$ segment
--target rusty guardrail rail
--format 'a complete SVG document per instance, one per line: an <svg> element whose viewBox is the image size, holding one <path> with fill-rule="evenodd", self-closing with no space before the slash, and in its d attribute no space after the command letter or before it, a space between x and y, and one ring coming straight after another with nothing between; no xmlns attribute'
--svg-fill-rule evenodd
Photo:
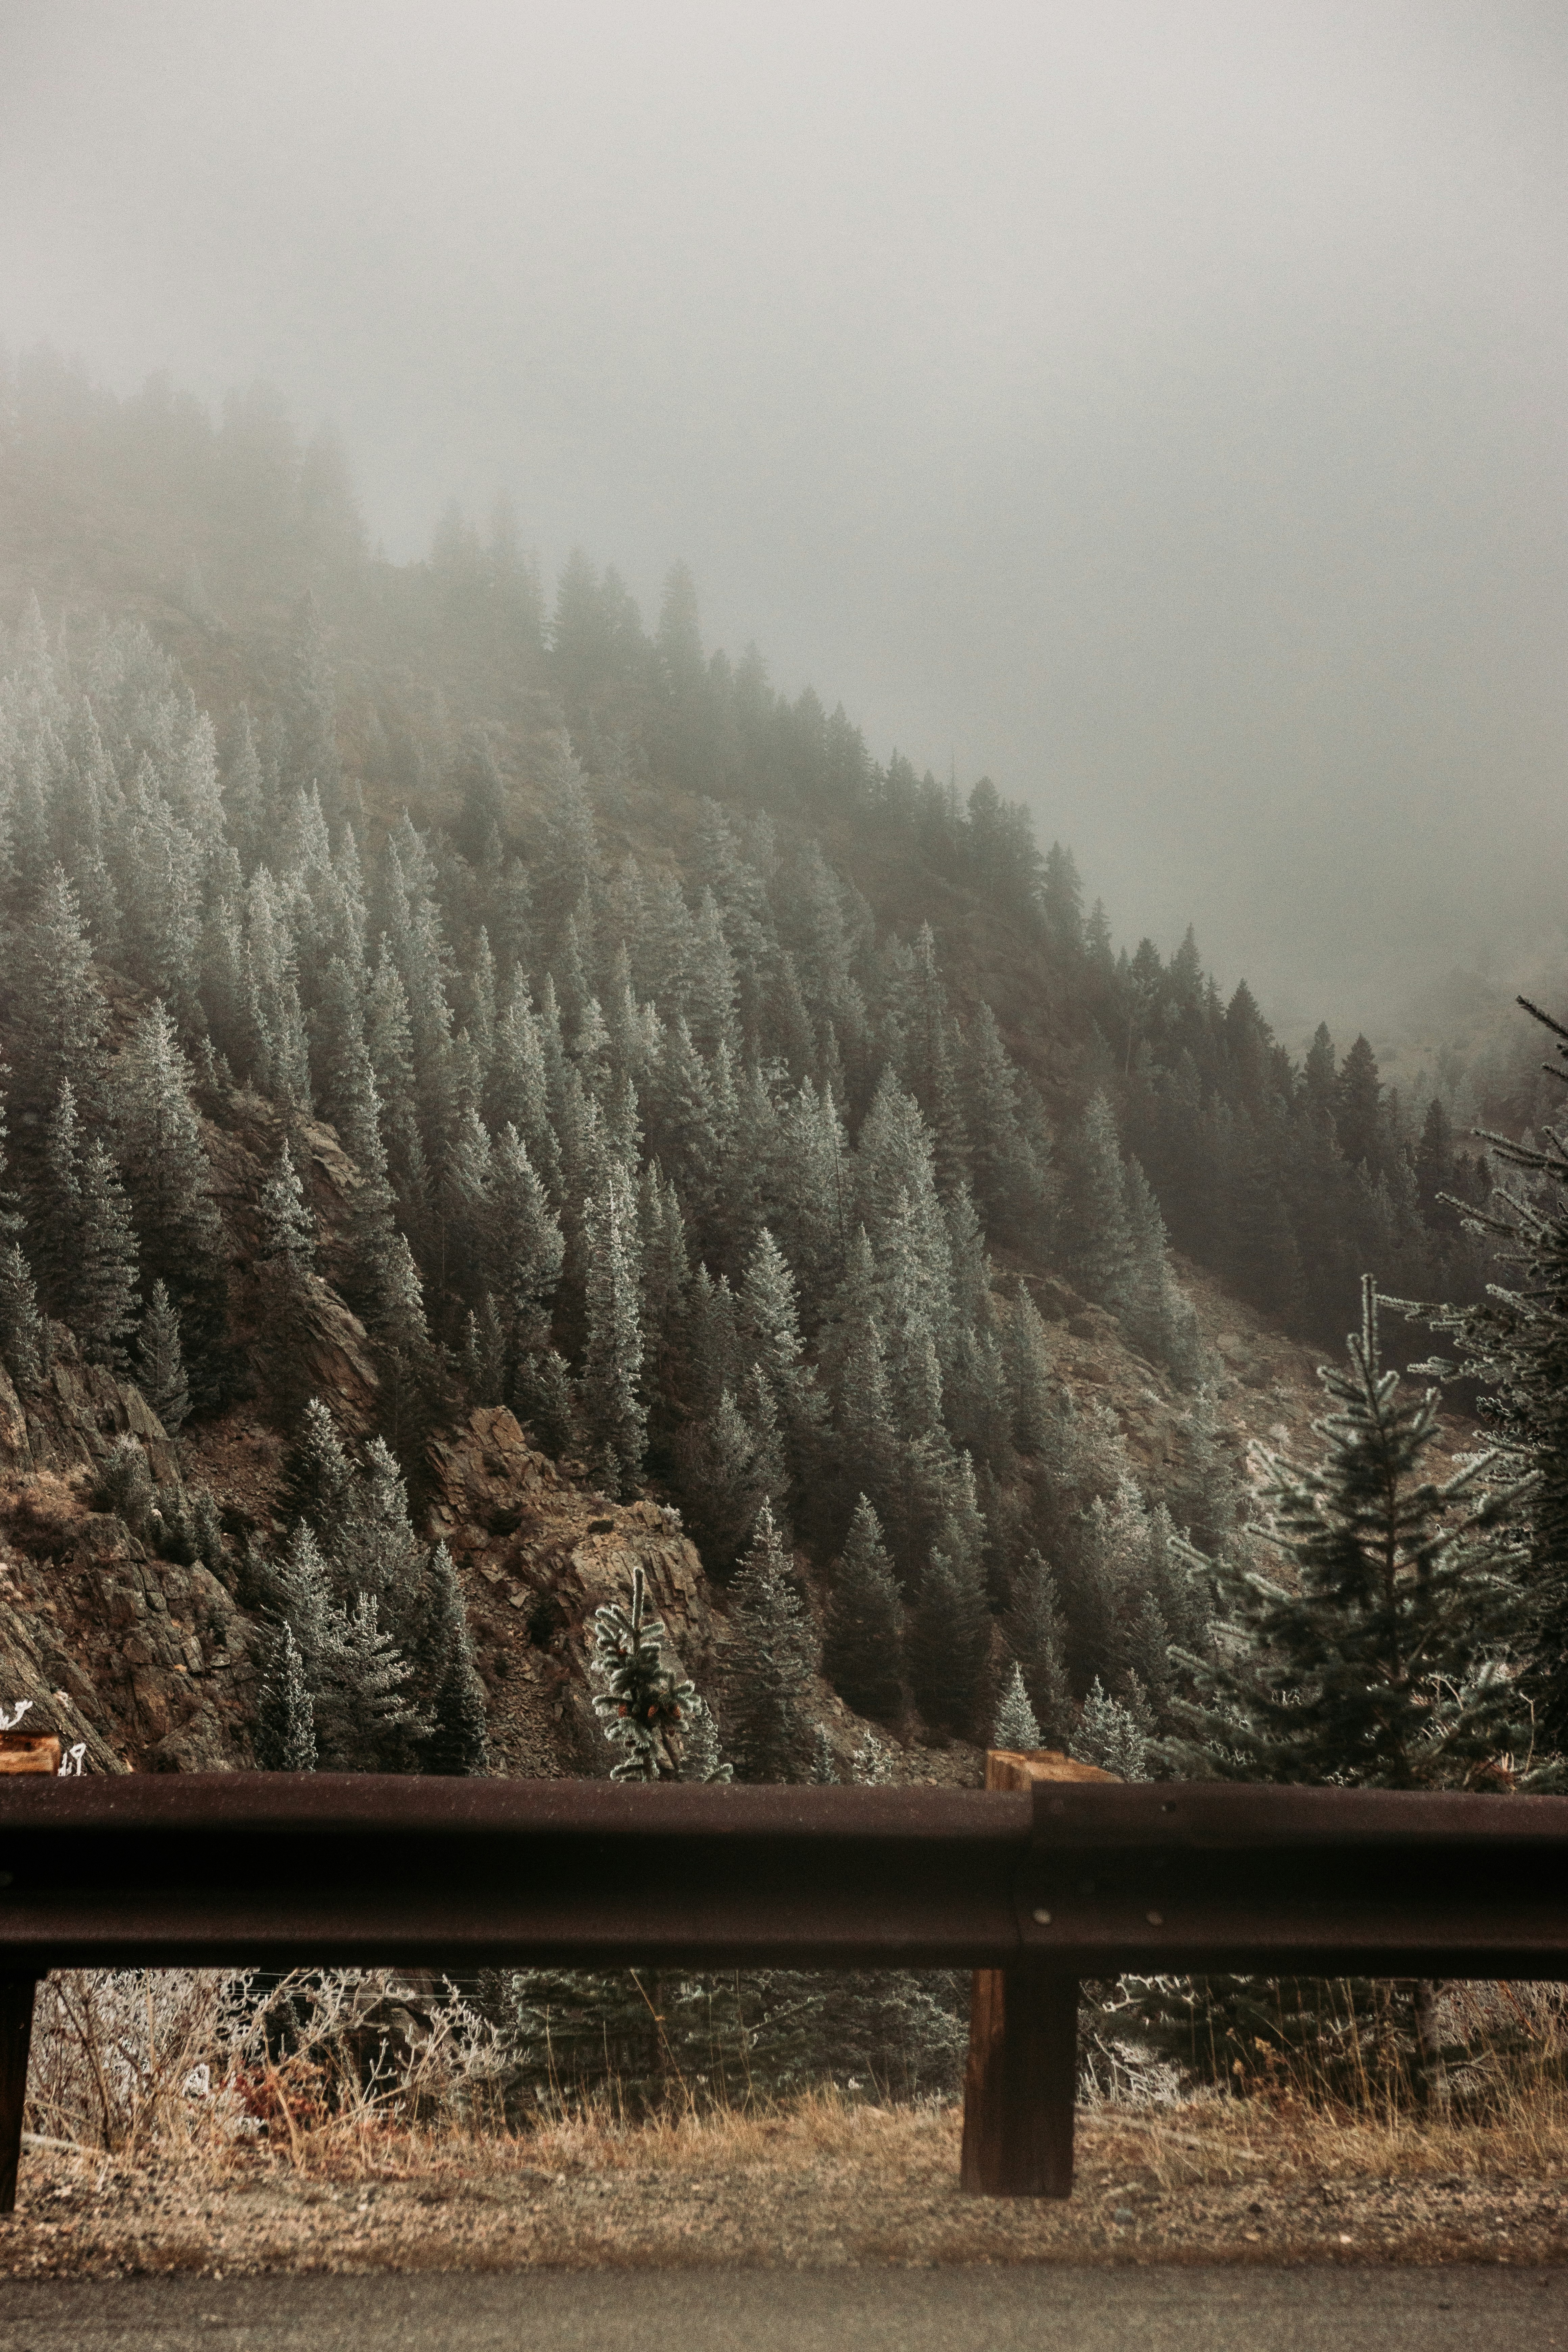
<svg viewBox="0 0 1568 2352"><path fill-rule="evenodd" d="M988 2194L1066 2195L1070 2190L1077 1984L1126 1971L1568 1977L1568 1799L1179 1784L1089 1785L1047 1780L1026 1790L620 1786L605 1782L221 1774L118 1778L0 1777L0 2211L13 2208L34 1982L55 1967L405 1964L462 1969L483 1964L973 1968L979 1970L965 2116L964 2185Z"/></svg>

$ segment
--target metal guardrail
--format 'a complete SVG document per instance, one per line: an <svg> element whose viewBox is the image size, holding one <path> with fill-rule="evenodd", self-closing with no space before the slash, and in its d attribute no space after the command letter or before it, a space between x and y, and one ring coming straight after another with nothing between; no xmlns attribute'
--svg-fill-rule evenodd
<svg viewBox="0 0 1568 2352"><path fill-rule="evenodd" d="M699 1787L321 1775L0 1779L0 2211L13 2209L34 1982L52 1968L143 1965L604 1965L973 1968L978 1970L965 2120L964 2185L986 2193L1065 2195L1070 2187L1077 1981L1127 1972L1568 1977L1568 1799L1173 1784L1086 1785L1047 1780L1025 1790Z"/></svg>

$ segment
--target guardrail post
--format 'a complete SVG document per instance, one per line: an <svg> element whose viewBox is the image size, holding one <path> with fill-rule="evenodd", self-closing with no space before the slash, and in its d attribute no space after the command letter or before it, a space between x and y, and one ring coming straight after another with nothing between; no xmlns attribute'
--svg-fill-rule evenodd
<svg viewBox="0 0 1568 2352"><path fill-rule="evenodd" d="M1078 1979L1020 1965L1005 1970L983 1970L973 1973L960 2185L968 2194L1067 2198L1072 2190L1078 2053Z"/></svg>
<svg viewBox="0 0 1568 2352"><path fill-rule="evenodd" d="M1045 1971L1036 1963L998 1970L976 1970L973 1976L961 2165L962 2190L980 2195L1068 2198L1072 2189L1077 2070L1078 1979ZM987 1752L986 1789L1026 1790L1041 1780L1111 1780L1116 1777L1051 1750Z"/></svg>
<svg viewBox="0 0 1568 2352"><path fill-rule="evenodd" d="M36 1979L30 1974L24 1976L0 1976L0 2215L10 2215L16 2207L36 1985Z"/></svg>

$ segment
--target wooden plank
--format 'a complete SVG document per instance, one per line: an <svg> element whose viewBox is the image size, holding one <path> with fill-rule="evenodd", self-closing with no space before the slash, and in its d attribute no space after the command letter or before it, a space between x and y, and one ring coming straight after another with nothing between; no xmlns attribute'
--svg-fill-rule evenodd
<svg viewBox="0 0 1568 2352"><path fill-rule="evenodd" d="M970 2042L965 2081L961 2186L968 2194L1068 2198L1072 2186L1077 2066L1078 1979L1036 1967L975 1970L972 1979ZM987 1752L986 1790L1020 1790L1048 1781L1112 1781L1116 1776L1048 1750Z"/></svg>
<svg viewBox="0 0 1568 2352"><path fill-rule="evenodd" d="M36 1985L33 1976L0 1976L0 2216L15 2212Z"/></svg>
<svg viewBox="0 0 1568 2352"><path fill-rule="evenodd" d="M58 1775L62 1758L61 1742L52 1735L33 1737L12 1732L0 1734L0 1774L47 1774Z"/></svg>

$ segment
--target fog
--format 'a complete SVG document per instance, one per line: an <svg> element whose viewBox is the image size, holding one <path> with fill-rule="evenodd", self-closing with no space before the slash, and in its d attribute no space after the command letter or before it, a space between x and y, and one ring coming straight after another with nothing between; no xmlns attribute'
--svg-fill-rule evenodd
<svg viewBox="0 0 1568 2352"><path fill-rule="evenodd" d="M507 488L549 575L575 541L620 566L648 612L673 559L693 566L710 644L763 646L777 683L846 702L873 745L1030 799L1044 838L1067 838L1121 937L1173 946L1188 920L1225 982L1246 971L1288 1032L1308 1016L1384 1027L1429 976L1489 959L1502 976L1564 938L1563 696L1567 21L1553 5L555 5L0 0L0 337L53 341L128 391L155 368L212 398L261 373L348 442L372 530L395 556L419 552L449 495L481 511Z"/></svg>

